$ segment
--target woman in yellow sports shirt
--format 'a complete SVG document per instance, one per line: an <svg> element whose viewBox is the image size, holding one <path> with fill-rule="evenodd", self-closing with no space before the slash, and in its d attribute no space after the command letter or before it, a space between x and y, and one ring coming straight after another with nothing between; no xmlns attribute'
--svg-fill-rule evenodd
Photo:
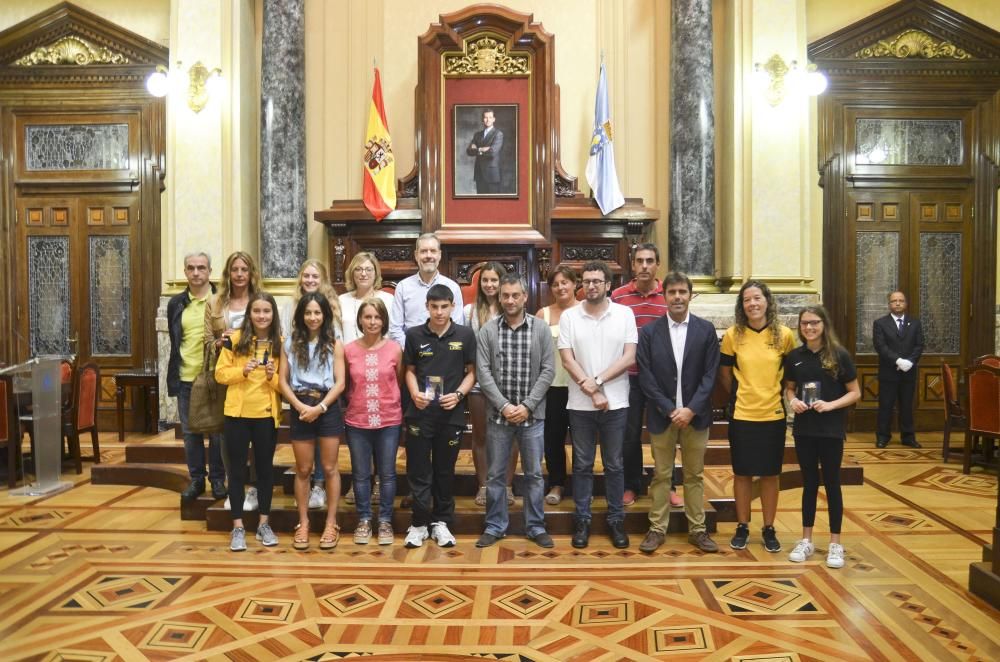
<svg viewBox="0 0 1000 662"><path fill-rule="evenodd" d="M240 329L231 336L232 348L221 348L215 372L217 382L228 385L224 408L225 420L224 429L230 472L228 479L233 524L230 551L245 551L246 547L243 521L244 471L249 450L252 444L257 471L260 516L255 538L266 546L277 545L277 539L268 523L273 489L273 461L281 412L279 393L279 367L282 356L280 329L276 302L270 294L258 291L249 297L246 316Z"/></svg>
<svg viewBox="0 0 1000 662"><path fill-rule="evenodd" d="M778 322L778 307L769 288L764 282L750 280L741 287L735 308L735 324L724 333L721 345L720 378L735 404L729 426L729 435L738 525L730 544L733 549L744 549L748 543L753 477L759 476L764 525L762 532L764 547L769 552L775 553L782 550L773 526L777 508L778 484L785 444L786 418L782 397L783 359L796 345L792 330Z"/></svg>

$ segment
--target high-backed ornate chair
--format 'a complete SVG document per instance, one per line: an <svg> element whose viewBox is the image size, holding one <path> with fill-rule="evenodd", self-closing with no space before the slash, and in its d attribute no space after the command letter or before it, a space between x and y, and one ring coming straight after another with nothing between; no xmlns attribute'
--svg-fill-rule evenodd
<svg viewBox="0 0 1000 662"><path fill-rule="evenodd" d="M950 436L953 426L963 427L967 425L967 419L958 397L958 391L951 368L946 363L942 363L941 368L945 399L944 414L944 430L942 450L943 460L947 464L950 452Z"/></svg>
<svg viewBox="0 0 1000 662"><path fill-rule="evenodd" d="M0 379L0 443L7 444L7 455L8 487L12 490L15 486L20 465L21 445L21 437L16 410L15 399L13 391L13 377L4 374Z"/></svg>
<svg viewBox="0 0 1000 662"><path fill-rule="evenodd" d="M1000 368L984 364L967 367L965 371L968 393L968 424L966 429L963 460L963 473L970 473L973 450L977 440L981 441L984 462L989 462L995 440L1000 438Z"/></svg>
<svg viewBox="0 0 1000 662"><path fill-rule="evenodd" d="M1000 356L993 354L987 354L976 358L973 362L973 365L987 365L1000 368Z"/></svg>
<svg viewBox="0 0 1000 662"><path fill-rule="evenodd" d="M98 390L100 382L100 370L96 363L90 362L79 368L74 377L72 393L72 406L68 416L63 416L63 434L67 439L75 461L77 474L82 473L82 464L80 444L80 433L90 432L93 451L93 460L95 464L100 462L100 454L97 419Z"/></svg>

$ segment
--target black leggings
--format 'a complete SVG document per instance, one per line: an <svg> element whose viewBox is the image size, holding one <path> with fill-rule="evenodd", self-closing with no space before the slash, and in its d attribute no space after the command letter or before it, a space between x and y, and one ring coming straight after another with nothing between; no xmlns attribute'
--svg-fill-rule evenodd
<svg viewBox="0 0 1000 662"><path fill-rule="evenodd" d="M840 470L843 456L844 438L822 437L794 434L796 452L803 477L803 489L801 502L803 527L809 528L814 526L821 469L828 505L830 529L831 534L840 534L843 516L843 500L840 479Z"/></svg>
<svg viewBox="0 0 1000 662"><path fill-rule="evenodd" d="M568 397L568 387L550 387L546 396L546 406L544 424L544 454L550 489L555 486L564 487L567 479L567 468L565 443L569 422L567 407Z"/></svg>
<svg viewBox="0 0 1000 662"><path fill-rule="evenodd" d="M225 416L224 430L226 441L225 449L228 456L228 478L232 519L242 519L245 481L245 470L249 449L252 444L257 473L259 514L269 515L271 506L273 487L273 458L275 453L277 434L273 417L259 418L246 418Z"/></svg>

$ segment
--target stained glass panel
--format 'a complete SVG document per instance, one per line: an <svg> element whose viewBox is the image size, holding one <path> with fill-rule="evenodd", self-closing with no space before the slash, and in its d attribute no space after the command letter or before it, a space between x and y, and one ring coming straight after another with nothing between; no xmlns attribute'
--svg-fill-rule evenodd
<svg viewBox="0 0 1000 662"><path fill-rule="evenodd" d="M26 125L25 130L25 157L26 167L28 171L67 170L123 170L129 168L129 127L127 123L117 124Z"/></svg>
<svg viewBox="0 0 1000 662"><path fill-rule="evenodd" d="M899 243L899 234L895 232L858 232L856 236L856 337L855 352L873 354L872 329L874 320L887 313L887 299L889 294L898 287Z"/></svg>
<svg viewBox="0 0 1000 662"><path fill-rule="evenodd" d="M67 354L72 351L68 339L70 335L70 258L69 238L65 236L31 236L27 238L28 247L29 346L32 356L47 354Z"/></svg>
<svg viewBox="0 0 1000 662"><path fill-rule="evenodd" d="M920 234L920 317L925 337L924 353L945 354L960 354L961 311L962 233L925 232Z"/></svg>
<svg viewBox="0 0 1000 662"><path fill-rule="evenodd" d="M131 355L130 262L129 237L125 236L90 236L90 294L91 350L93 355Z"/></svg>
<svg viewBox="0 0 1000 662"><path fill-rule="evenodd" d="M898 119L857 118L856 123L856 163L875 165L960 165L963 160L962 120Z"/></svg>

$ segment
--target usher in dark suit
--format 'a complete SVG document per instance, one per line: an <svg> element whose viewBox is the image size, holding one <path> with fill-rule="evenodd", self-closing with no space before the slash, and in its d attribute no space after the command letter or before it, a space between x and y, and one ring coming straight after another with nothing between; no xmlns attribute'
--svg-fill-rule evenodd
<svg viewBox="0 0 1000 662"><path fill-rule="evenodd" d="M501 183L500 160L504 140L503 133L495 125L484 138L484 130L476 131L466 153L471 156L476 156L474 175L478 194L500 193ZM490 147L489 151L482 153L478 152L478 147Z"/></svg>
<svg viewBox="0 0 1000 662"><path fill-rule="evenodd" d="M903 443L915 442L914 432L913 407L919 361L924 347L924 337L920 321L907 315L903 315L903 328L901 334L892 314L874 320L873 329L873 343L879 358L879 400L877 442L887 442L891 437L891 423L893 408L898 403L898 415L900 434ZM906 373L897 368L896 361L899 357L910 361L915 365Z"/></svg>

